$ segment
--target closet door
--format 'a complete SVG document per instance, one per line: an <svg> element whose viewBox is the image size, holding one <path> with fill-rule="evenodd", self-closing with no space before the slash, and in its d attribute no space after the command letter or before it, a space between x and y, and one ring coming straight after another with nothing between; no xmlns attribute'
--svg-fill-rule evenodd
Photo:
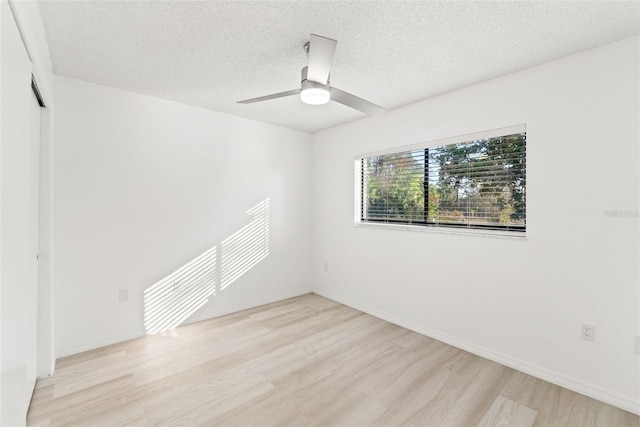
<svg viewBox="0 0 640 427"><path fill-rule="evenodd" d="M28 204L28 225L29 239L27 245L27 258L28 262L27 269L28 274L27 279L26 301L30 301L25 308L24 316L27 323L27 330L34 333L24 338L26 342L27 366L27 383L29 399L38 373L38 350L37 346L38 338L38 293L39 271L38 261L39 245L39 222L40 217L39 200L40 176L40 143L41 139L40 124L40 116L41 108L33 91L30 97L30 135L27 155L28 161L28 185L27 190L29 199Z"/></svg>
<svg viewBox="0 0 640 427"><path fill-rule="evenodd" d="M7 0L0 0L0 235L0 425L17 426L26 424L26 415L35 382L37 353L37 285L38 187L39 113L31 87L31 64Z"/></svg>

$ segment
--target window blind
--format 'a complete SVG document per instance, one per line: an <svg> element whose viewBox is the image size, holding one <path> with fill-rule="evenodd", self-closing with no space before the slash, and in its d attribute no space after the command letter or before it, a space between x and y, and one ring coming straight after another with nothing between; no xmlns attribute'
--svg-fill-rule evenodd
<svg viewBox="0 0 640 427"><path fill-rule="evenodd" d="M495 229L521 232L526 230L526 132L520 132L507 135L478 139L433 147L413 148L409 150L360 158L360 221L365 222L380 222L419 225Z"/></svg>

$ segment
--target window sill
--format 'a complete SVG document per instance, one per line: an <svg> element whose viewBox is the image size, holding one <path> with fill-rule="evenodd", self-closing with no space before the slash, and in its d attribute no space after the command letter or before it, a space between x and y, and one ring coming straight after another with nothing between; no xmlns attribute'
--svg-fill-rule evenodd
<svg viewBox="0 0 640 427"><path fill-rule="evenodd" d="M416 232L422 232L440 234L448 234L487 237L493 237L520 240L526 240L526 232L514 232L495 230L469 229L440 226L429 226L415 225L395 224L383 223L361 222L358 221L354 223L354 227L359 228L370 228L390 230Z"/></svg>

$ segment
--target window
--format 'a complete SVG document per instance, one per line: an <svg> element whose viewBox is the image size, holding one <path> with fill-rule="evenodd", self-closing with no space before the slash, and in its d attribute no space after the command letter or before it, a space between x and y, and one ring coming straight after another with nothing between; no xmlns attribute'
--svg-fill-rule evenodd
<svg viewBox="0 0 640 427"><path fill-rule="evenodd" d="M524 232L526 227L526 134L523 126L472 136L455 138L458 142L435 146L413 146L401 151L387 152L359 157L356 161L359 187L356 192L360 216L359 221L363 223L387 223L425 226L456 227ZM512 133L499 134L505 130ZM499 135L486 137L490 133Z"/></svg>

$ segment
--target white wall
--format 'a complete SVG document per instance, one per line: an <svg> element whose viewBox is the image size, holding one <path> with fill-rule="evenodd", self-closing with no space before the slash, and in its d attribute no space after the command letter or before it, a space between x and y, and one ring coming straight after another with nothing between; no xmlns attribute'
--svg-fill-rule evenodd
<svg viewBox="0 0 640 427"><path fill-rule="evenodd" d="M217 255L208 260L208 283L178 283L174 292L173 281L165 290L164 311L184 308L192 285L197 295L209 301L190 316L189 322L310 292L311 230L311 136L305 133L63 77L55 77L56 106L54 167L55 335L57 357L144 334L145 304L144 291L215 246ZM245 212L268 199L269 210L252 217ZM128 289L128 301L119 303L119 289ZM243 273L229 284L229 271Z"/></svg>
<svg viewBox="0 0 640 427"><path fill-rule="evenodd" d="M639 356L634 353L634 335L638 333L639 297L638 239L639 109L639 41L636 37L466 88L313 135L314 204L314 246L313 265L314 291L478 354L632 411L639 412L640 389ZM409 232L354 227L354 156L376 150L520 124L527 124L527 240L445 234L434 232ZM579 339L580 321L596 324L595 343ZM630 217L610 217L605 211L633 211Z"/></svg>

